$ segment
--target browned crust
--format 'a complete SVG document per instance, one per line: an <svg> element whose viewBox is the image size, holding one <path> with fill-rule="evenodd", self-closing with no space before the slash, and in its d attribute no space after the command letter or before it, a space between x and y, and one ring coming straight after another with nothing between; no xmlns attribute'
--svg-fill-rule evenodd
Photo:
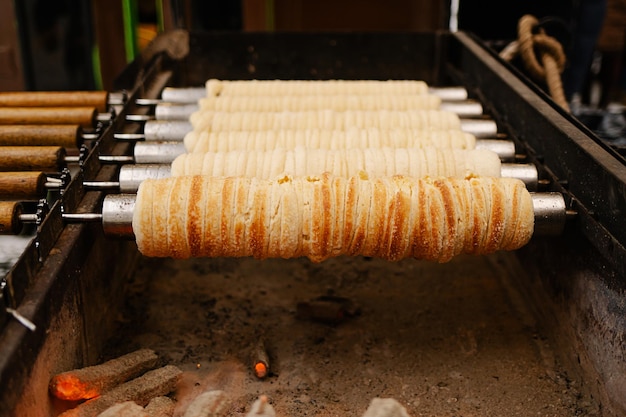
<svg viewBox="0 0 626 417"><path fill-rule="evenodd" d="M167 211L167 242L171 257L176 258L188 258L190 255L188 246L189 238L187 234L189 227L189 221L188 216L189 212L188 201L190 197L190 187L191 183L180 179L184 177L179 177L170 188L170 196Z"/></svg>
<svg viewBox="0 0 626 417"><path fill-rule="evenodd" d="M328 176L323 176L319 178L315 177L306 178L311 183L312 191L312 200L311 205L312 209L311 246L311 252L308 256L313 260L317 262L326 259L328 255L328 251L330 235L330 229L329 225L330 219L330 188L328 182Z"/></svg>
<svg viewBox="0 0 626 417"><path fill-rule="evenodd" d="M241 177L219 178L197 176L144 181L138 193L136 211L133 221L139 249L148 256L170 256L180 258L192 256L253 256L257 258L306 256L316 262L338 255L360 255L378 257L394 261L408 257L445 262L462 253L479 254L516 249L528 242L532 234L534 216L531 197L521 181L508 178L472 178L468 179L391 177L372 180L357 177L341 178L325 174L315 178L283 177L270 181Z"/></svg>
<svg viewBox="0 0 626 417"><path fill-rule="evenodd" d="M190 253L192 257L199 256L201 253L202 244L204 233L204 219L205 219L202 201L204 201L204 192L207 187L204 187L200 177L193 177L191 181L190 191L190 195L187 222L187 229Z"/></svg>
<svg viewBox="0 0 626 417"><path fill-rule="evenodd" d="M502 195L502 189L493 181L489 186L490 195L492 200L490 216L489 217L489 226L487 230L487 242L485 246L485 251L488 253L498 250L505 232L505 206L504 206L506 197Z"/></svg>
<svg viewBox="0 0 626 417"><path fill-rule="evenodd" d="M430 197L430 204L427 205L429 214L428 228L430 232L430 240L426 244L428 248L425 259L437 259L442 252L445 237L444 234L445 210L441 196L435 184L430 182L428 186Z"/></svg>
<svg viewBox="0 0 626 417"><path fill-rule="evenodd" d="M252 216L251 220L249 241L251 254L256 258L262 259L267 257L267 254L265 253L267 228L267 210L266 203L268 187L263 184L259 184L254 193Z"/></svg>
<svg viewBox="0 0 626 417"><path fill-rule="evenodd" d="M372 191L371 196L371 202L369 210L369 215L365 234L366 238L366 243L363 248L363 254L371 257L379 256L381 244L384 237L386 222L385 216L387 201L386 187L380 179L371 180Z"/></svg>
<svg viewBox="0 0 626 417"><path fill-rule="evenodd" d="M221 208L219 225L221 246L221 252L225 254L225 256L235 256L231 248L231 244L232 240L230 234L231 226L235 204L234 200L235 184L236 178L229 177L224 179L221 194Z"/></svg>
<svg viewBox="0 0 626 417"><path fill-rule="evenodd" d="M397 180L393 182L399 184L391 200L389 218L390 220L388 249L386 255L389 260L398 260L404 258L406 255L407 242L409 234L407 228L411 221L411 204L401 181Z"/></svg>

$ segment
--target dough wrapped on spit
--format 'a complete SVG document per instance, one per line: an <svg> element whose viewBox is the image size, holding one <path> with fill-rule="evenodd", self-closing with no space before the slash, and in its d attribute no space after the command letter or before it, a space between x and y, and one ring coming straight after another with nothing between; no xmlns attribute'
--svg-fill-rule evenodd
<svg viewBox="0 0 626 417"><path fill-rule="evenodd" d="M238 150L247 150L268 151L279 148L286 149L295 149L300 146L310 149L339 149L362 148L420 148L433 147L443 149L476 149L476 137L470 133L463 132L459 130L428 130L406 129L353 129L345 130L320 130L316 129L300 130L266 130L254 131L190 132L184 138L185 149L190 153L223 152Z"/></svg>
<svg viewBox="0 0 626 417"><path fill-rule="evenodd" d="M428 94L428 86L424 81L416 80L227 80L209 79L205 84L208 96L222 96L241 95L245 96L258 95L262 96L333 95L340 95L403 94Z"/></svg>
<svg viewBox="0 0 626 417"><path fill-rule="evenodd" d="M345 130L324 130L314 129L302 130L232 131L210 132L189 132L184 139L184 144L187 151L196 153L215 152L221 152L233 150L270 150L278 148L293 149L300 146L313 149L379 148L385 147L412 148L435 147L445 149L453 148L462 149L474 149L476 145L476 137L469 133L458 130L393 129L384 129L372 128L364 129L352 128Z"/></svg>
<svg viewBox="0 0 626 417"><path fill-rule="evenodd" d="M428 110L438 110L441 105L441 98L431 94L407 95L330 95L296 96L233 96L207 97L199 100L200 111L222 111L226 112L245 111L267 112L272 111L296 111L319 110L327 109L336 111L363 110L371 111L382 110L404 111L413 109Z"/></svg>
<svg viewBox="0 0 626 417"><path fill-rule="evenodd" d="M501 175L501 162L497 154L488 150L471 150L427 148L355 148L339 150L312 149L300 147L293 150L277 149L266 151L248 151L240 150L224 152L190 153L178 156L171 165L171 176L196 175L225 176L245 176L271 179L283 174L298 176L316 175L325 172L338 176L354 176L364 172L370 178L398 175L413 177L435 176L456 177L462 178L470 174L498 177Z"/></svg>
<svg viewBox="0 0 626 417"><path fill-rule="evenodd" d="M416 178L397 176L369 180L358 177L338 177L324 174L316 177L296 177L282 176L273 180L245 177L186 176L144 181L138 190L132 224L139 250L146 256L182 258L197 257L228 257L283 258L307 257L316 262L340 255L361 255L392 260L411 258L445 262L460 254L485 254L500 250L514 250L526 244L533 234L534 216L532 199L523 182L509 178L478 177L465 179L443 178Z"/></svg>
<svg viewBox="0 0 626 417"><path fill-rule="evenodd" d="M377 111L353 110L346 111L316 110L297 112L284 111L276 112L222 112L202 111L198 110L191 115L189 119L195 131L250 130L314 129L337 130L344 130L350 128L364 128L375 127L383 129L402 128L448 130L452 129L461 130L461 121L458 115L452 112L437 110L413 110L399 111L381 110Z"/></svg>
<svg viewBox="0 0 626 417"><path fill-rule="evenodd" d="M337 149L394 147L399 148L412 148L435 147L445 149L476 149L476 137L469 133L457 130L380 129L376 128L361 129L353 128L346 130L324 130L312 129L306 130L252 131L190 132L184 138L185 149L189 152L197 153L214 152L222 152L234 150L271 150L279 148L288 149L294 149L301 146L311 149Z"/></svg>

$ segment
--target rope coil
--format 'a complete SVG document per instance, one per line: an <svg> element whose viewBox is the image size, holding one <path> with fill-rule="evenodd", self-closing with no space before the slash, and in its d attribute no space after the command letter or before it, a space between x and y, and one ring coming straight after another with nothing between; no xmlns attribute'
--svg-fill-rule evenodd
<svg viewBox="0 0 626 417"><path fill-rule="evenodd" d="M538 81L545 82L554 101L569 113L569 106L565 96L560 75L564 70L566 62L566 56L560 43L554 38L548 35L540 28L535 30L538 26L538 21L533 15L524 15L518 22L518 39L503 50L499 56L508 61L512 60L515 55L520 55L526 69L531 76Z"/></svg>

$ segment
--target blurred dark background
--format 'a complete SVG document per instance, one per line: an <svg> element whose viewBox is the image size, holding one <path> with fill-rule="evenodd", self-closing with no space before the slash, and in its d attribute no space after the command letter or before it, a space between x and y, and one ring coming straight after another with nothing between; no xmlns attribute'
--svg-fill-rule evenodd
<svg viewBox="0 0 626 417"><path fill-rule="evenodd" d="M543 28L562 43L574 71L567 70L564 77L569 93L582 91L585 100L590 100L591 79L604 77L605 89L613 89L617 93L599 92L605 106L610 99L619 100L626 14L616 14L615 10L626 10L626 0L335 0L7 0L0 0L0 90L54 90L111 89L113 80L136 55L159 32L177 27L198 31L424 31L450 30L452 20L457 29L471 32L495 47L501 46L515 39L518 19L525 14L532 14L540 20ZM605 42L598 44L599 32L605 22L605 14L613 17L607 20L615 29ZM604 57L603 76L598 68Z"/></svg>

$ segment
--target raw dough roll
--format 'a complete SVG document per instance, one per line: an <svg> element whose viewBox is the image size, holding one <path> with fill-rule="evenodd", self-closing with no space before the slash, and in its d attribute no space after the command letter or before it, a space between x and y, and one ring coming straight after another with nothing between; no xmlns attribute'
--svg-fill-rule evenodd
<svg viewBox="0 0 626 417"><path fill-rule="evenodd" d="M342 112L330 110L314 110L298 112L283 111L275 112L209 112L200 110L193 113L190 117L190 121L195 131L251 130L308 129L343 130L350 128L364 128L375 127L383 129L400 128L429 129L445 130L452 129L461 130L461 122L459 116L453 112L436 110L417 110L395 111L386 110L374 111L367 111L351 110Z"/></svg>
<svg viewBox="0 0 626 417"><path fill-rule="evenodd" d="M336 111L359 110L365 110L369 111L384 110L404 111L409 110L438 110L441 104L441 99L437 96L430 94L421 94L419 95L325 95L303 96L231 96L207 97L199 100L200 112L213 111L233 112L240 111L266 112L271 111L296 111L319 110L327 109Z"/></svg>
<svg viewBox="0 0 626 417"><path fill-rule="evenodd" d="M415 179L410 177L398 176L368 180L358 177L338 177L324 174L319 176L303 177L282 176L273 180L244 177L187 176L144 180L138 191L133 218L133 228L139 250L146 256L182 258L197 257L227 257L284 258L307 257L316 262L339 255L360 255L395 260L411 257L445 263L458 254L485 254L500 250L514 250L526 244L532 236L534 221L532 199L523 182L512 178L473 177L468 179L438 178Z"/></svg>
<svg viewBox="0 0 626 417"><path fill-rule="evenodd" d="M206 83L207 96L255 95L264 96L327 95L352 95L361 94L365 95L376 94L428 94L428 85L423 81L413 80L295 80L227 80L209 79Z"/></svg>
<svg viewBox="0 0 626 417"><path fill-rule="evenodd" d="M354 128L346 130L306 130L254 131L190 132L184 138L185 149L189 152L199 153L238 150L270 150L278 148L289 149L294 149L299 146L318 149L380 148L385 147L412 148L432 147L443 148L474 149L476 145L476 139L474 135L458 130L379 129L375 128L361 129Z"/></svg>
<svg viewBox="0 0 626 417"><path fill-rule="evenodd" d="M426 176L465 177L470 175L499 177L501 173L501 162L497 154L488 150L471 150L427 148L356 148L337 150L313 149L298 147L293 150L277 149L266 151L250 151L238 150L232 151L182 154L175 159L171 166L171 175L248 176L269 179L285 174L297 177L302 176L317 175L327 172L336 176L352 176L365 174L368 178L401 175L419 178Z"/></svg>

